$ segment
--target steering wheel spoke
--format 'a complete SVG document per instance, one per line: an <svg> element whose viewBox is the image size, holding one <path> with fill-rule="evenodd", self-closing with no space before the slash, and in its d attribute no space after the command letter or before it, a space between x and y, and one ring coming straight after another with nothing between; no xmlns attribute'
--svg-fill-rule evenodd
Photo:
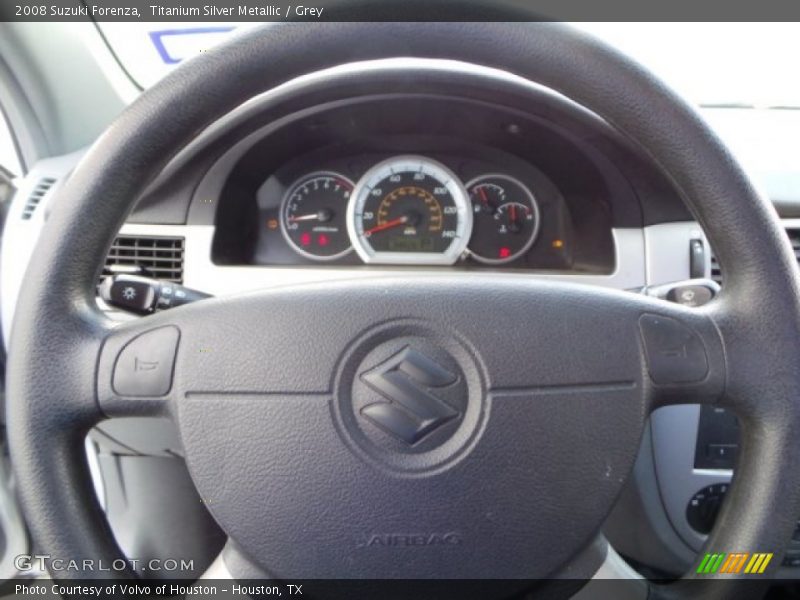
<svg viewBox="0 0 800 600"><path fill-rule="evenodd" d="M98 402L104 414L109 417L138 416L149 416L169 414L169 402L173 396L173 382L175 362L181 338L181 330L166 319L155 317L120 324L107 334L99 359L97 374L97 386Z"/></svg>
<svg viewBox="0 0 800 600"><path fill-rule="evenodd" d="M666 302L658 302L659 306L648 309L643 307L639 320L639 329L651 399L651 411L668 404L715 404L723 401L726 382L726 367L724 343L713 317L715 302L702 308L689 308Z"/></svg>

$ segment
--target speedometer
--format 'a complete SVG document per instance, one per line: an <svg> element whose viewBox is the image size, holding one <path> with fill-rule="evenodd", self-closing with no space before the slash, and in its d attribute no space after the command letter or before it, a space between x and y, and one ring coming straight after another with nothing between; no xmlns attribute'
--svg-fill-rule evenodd
<svg viewBox="0 0 800 600"><path fill-rule="evenodd" d="M454 264L465 250L472 228L472 211L466 190L456 175L443 165L428 158L416 156L400 156L378 163L366 173L356 185L348 206L348 231L354 247L361 258L368 263L401 264Z"/></svg>

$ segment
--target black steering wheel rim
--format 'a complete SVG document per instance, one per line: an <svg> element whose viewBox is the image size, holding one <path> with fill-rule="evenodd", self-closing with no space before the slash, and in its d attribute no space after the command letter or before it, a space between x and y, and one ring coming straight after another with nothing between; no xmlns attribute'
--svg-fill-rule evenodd
<svg viewBox="0 0 800 600"><path fill-rule="evenodd" d="M22 501L35 540L53 556L95 557L109 563L123 557L96 501L83 454L85 432L106 415L97 402L96 373L100 351L112 328L95 306L94 289L99 262L143 187L201 130L249 98L299 76L347 62L404 56L451 59L497 68L550 87L595 112L644 149L674 183L708 235L726 275L726 287L717 301L702 311L714 323L724 344L725 389L719 401L736 409L743 423L742 453L734 487L708 544L722 550L782 551L800 511L800 411L794 399L800 390L795 360L800 354L800 291L797 264L772 206L755 190L729 153L692 109L641 68L603 44L559 24L377 24L275 25L246 33L229 44L188 62L140 97L95 144L61 190L33 258L18 303L10 346L8 412L9 440Z"/></svg>

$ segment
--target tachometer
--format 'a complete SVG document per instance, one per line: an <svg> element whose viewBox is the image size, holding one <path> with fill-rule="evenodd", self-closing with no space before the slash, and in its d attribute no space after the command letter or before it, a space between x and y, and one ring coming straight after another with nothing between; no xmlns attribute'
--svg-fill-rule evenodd
<svg viewBox="0 0 800 600"><path fill-rule="evenodd" d="M489 264L499 264L512 261L524 255L535 241L539 227L539 212L537 203L531 191L519 181L507 175L492 174L482 176L473 180L467 185L473 209L473 228L469 248L472 255L478 261Z"/></svg>
<svg viewBox="0 0 800 600"><path fill-rule="evenodd" d="M370 169L357 183L348 206L348 229L354 247L361 258L368 263L405 264L454 264L465 250L472 226L472 213L465 188L456 175L443 165L430 159L417 156L401 156L384 161Z"/></svg>
<svg viewBox="0 0 800 600"><path fill-rule="evenodd" d="M298 253L313 260L324 261L334 260L349 253L352 249L346 226L346 209L353 187L353 182L341 175L333 172L315 172L300 178L289 189L284 198L281 210L281 229L289 245Z"/></svg>

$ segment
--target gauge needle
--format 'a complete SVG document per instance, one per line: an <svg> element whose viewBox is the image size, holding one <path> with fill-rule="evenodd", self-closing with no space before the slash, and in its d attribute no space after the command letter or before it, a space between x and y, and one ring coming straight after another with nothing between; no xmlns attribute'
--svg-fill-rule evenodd
<svg viewBox="0 0 800 600"><path fill-rule="evenodd" d="M494 214L495 211L493 207L490 203L485 189L483 185L481 185L473 189L477 190L477 192L480 197L481 201L483 205L483 211L489 214Z"/></svg>
<svg viewBox="0 0 800 600"><path fill-rule="evenodd" d="M306 215L298 216L293 216L288 219L291 222L318 220L319 218L319 213L314 213Z"/></svg>
<svg viewBox="0 0 800 600"><path fill-rule="evenodd" d="M322 209L315 213L299 216L293 216L288 218L289 222L308 221L314 220L318 220L324 223L331 220L334 214L331 210L327 209Z"/></svg>
<svg viewBox="0 0 800 600"><path fill-rule="evenodd" d="M366 235L370 235L377 232L398 226L407 223L409 219L408 216L403 216L373 227L365 231L364 234Z"/></svg>

